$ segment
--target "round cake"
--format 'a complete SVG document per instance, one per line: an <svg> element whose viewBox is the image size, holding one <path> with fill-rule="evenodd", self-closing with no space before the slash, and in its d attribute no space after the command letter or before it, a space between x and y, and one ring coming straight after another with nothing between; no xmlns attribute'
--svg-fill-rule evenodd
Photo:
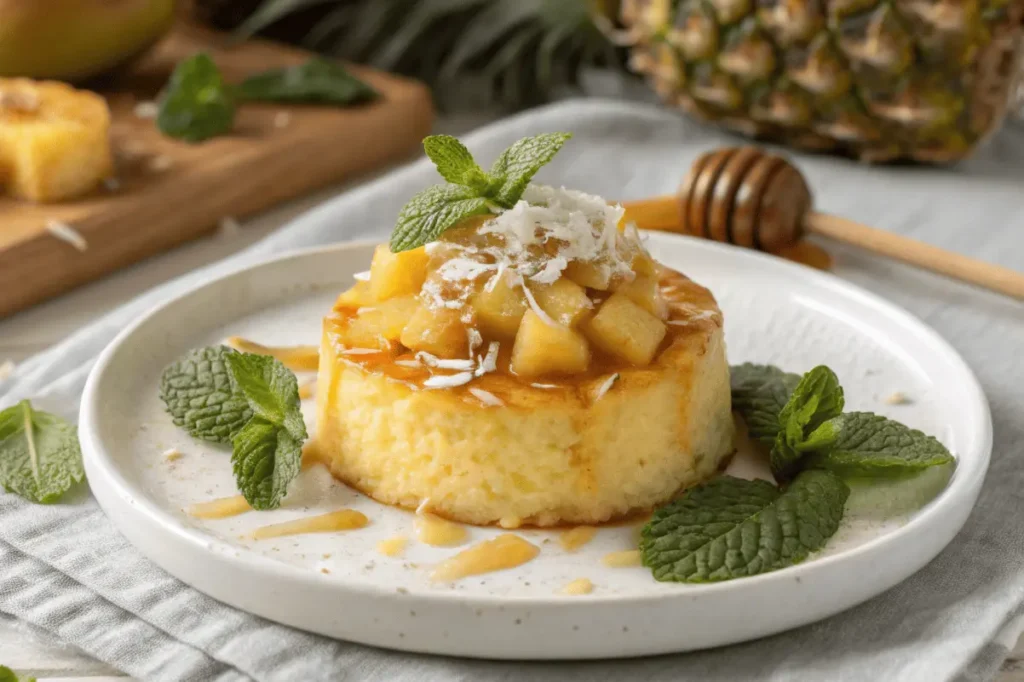
<svg viewBox="0 0 1024 682"><path fill-rule="evenodd" d="M324 321L319 370L316 453L338 479L384 503L429 511L456 521L504 526L600 523L650 509L715 473L733 451L734 434L721 314L710 291L651 259L635 230L620 231L621 209L586 194L530 185L519 205L495 216L473 219L425 247L396 253L378 246L369 273L342 295Z"/></svg>

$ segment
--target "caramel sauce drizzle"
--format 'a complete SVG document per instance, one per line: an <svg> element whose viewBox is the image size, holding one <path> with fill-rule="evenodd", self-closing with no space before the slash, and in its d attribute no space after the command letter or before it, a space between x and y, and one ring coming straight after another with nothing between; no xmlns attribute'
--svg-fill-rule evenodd
<svg viewBox="0 0 1024 682"><path fill-rule="evenodd" d="M427 512L416 516L414 523L417 537L421 542L433 546L451 546L460 544L466 540L468 534L466 528L461 525Z"/></svg>
<svg viewBox="0 0 1024 682"><path fill-rule="evenodd" d="M380 541L377 545L377 551L381 554L388 557L395 557L401 554L404 550L408 542L406 537L400 535Z"/></svg>
<svg viewBox="0 0 1024 682"><path fill-rule="evenodd" d="M593 539L596 534L596 528L589 526L579 526L562 532L559 537L559 542L562 548L568 552L574 552L588 543Z"/></svg>
<svg viewBox="0 0 1024 682"><path fill-rule="evenodd" d="M641 566L641 554L639 550L627 550L625 551L612 552L602 557L602 563L608 567L619 568Z"/></svg>
<svg viewBox="0 0 1024 682"><path fill-rule="evenodd" d="M191 505L185 510L187 514L196 518L207 519L220 519L238 515L253 510L243 495L221 498Z"/></svg>
<svg viewBox="0 0 1024 682"><path fill-rule="evenodd" d="M591 593L593 590L593 584L590 579L584 577L576 579L567 584L562 588L561 593L567 595L583 595Z"/></svg>
<svg viewBox="0 0 1024 682"><path fill-rule="evenodd" d="M289 369L293 371L317 371L319 364L319 348L314 346L274 347L266 346L237 336L231 336L226 340L226 344L238 351L270 356L276 358Z"/></svg>
<svg viewBox="0 0 1024 682"><path fill-rule="evenodd" d="M253 539L259 540L300 534L352 530L364 527L369 523L366 516L360 512L349 509L345 509L313 517L264 526L257 529L252 533Z"/></svg>
<svg viewBox="0 0 1024 682"><path fill-rule="evenodd" d="M515 534L503 534L493 539L476 544L462 551L437 565L431 575L432 581L454 581L465 577L498 571L522 565L535 558L540 552L539 548Z"/></svg>

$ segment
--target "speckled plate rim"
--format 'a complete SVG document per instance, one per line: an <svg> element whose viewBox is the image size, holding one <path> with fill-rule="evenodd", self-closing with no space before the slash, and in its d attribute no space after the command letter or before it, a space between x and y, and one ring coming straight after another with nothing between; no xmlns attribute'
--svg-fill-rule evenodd
<svg viewBox="0 0 1024 682"><path fill-rule="evenodd" d="M370 249L376 242L360 241L298 250L236 268L160 304L121 332L103 352L91 372L84 391L79 426L86 471L93 494L116 527L149 558L176 577L223 602L285 624L352 641L412 651L492 658L534 659L622 657L692 650L747 640L807 624L849 608L901 582L933 559L958 533L974 505L989 463L993 432L987 400L972 371L954 349L932 329L901 308L835 276L744 249L683 236L651 233L652 244L696 253L725 251L741 265L776 269L831 295L871 308L901 333L914 335L946 363L952 373L942 378L960 392L968 447L959 454L959 465L947 487L903 526L846 551L767 574L723 583L686 586L678 596L595 594L569 600L563 597L470 596L456 592L398 592L340 577L320 575L248 552L178 522L124 476L99 435L99 411L106 373L115 370L119 352L137 330L168 307L208 287L258 274L260 270L352 249ZM475 608L476 617L462 639L431 633L432 627L397 638L394 620L411 608L432 609L436 618L458 619ZM692 636L650 637L611 647L591 630L620 633L620 622L635 622L637 631L653 634L694 616L705 618L713 625ZM325 595L346 599L346 614L365 608L376 610L378 627L353 628L334 617L314 617ZM527 628L510 628L524 617L538 621L538 613L546 614L544 632L524 637ZM722 617L722 609L745 613L752 600L762 606L763 619ZM278 598L253 597L253 588L273 582ZM588 634L576 636L580 621L589 622ZM881 575L878 563L900 563ZM569 641L552 642L552 628ZM792 609L793 599L802 600L800 609ZM569 635L568 622L577 623ZM491 610L500 614L488 621Z"/></svg>

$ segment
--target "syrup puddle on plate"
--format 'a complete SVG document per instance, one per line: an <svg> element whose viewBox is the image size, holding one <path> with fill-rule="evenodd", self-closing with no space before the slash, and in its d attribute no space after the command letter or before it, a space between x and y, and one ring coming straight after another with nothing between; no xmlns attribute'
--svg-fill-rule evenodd
<svg viewBox="0 0 1024 682"><path fill-rule="evenodd" d="M431 575L431 579L436 582L457 580L469 576L492 572L520 566L535 558L540 552L539 548L514 534L504 534L495 538L472 546L437 565Z"/></svg>
<svg viewBox="0 0 1024 682"><path fill-rule="evenodd" d="M580 526L562 532L559 537L559 542L562 548L568 552L573 552L579 549L591 541L595 536L597 529L591 526Z"/></svg>
<svg viewBox="0 0 1024 682"><path fill-rule="evenodd" d="M632 567L641 565L641 554L639 550L626 550L624 551L612 552L605 555L602 559L602 563L606 566L616 568Z"/></svg>
<svg viewBox="0 0 1024 682"><path fill-rule="evenodd" d="M353 530L365 527L368 523L367 517L360 512L349 509L345 509L318 516L264 526L256 529L252 534L253 539L259 540L292 535Z"/></svg>
<svg viewBox="0 0 1024 682"><path fill-rule="evenodd" d="M377 547L377 551L381 554L388 557L395 557L401 554L404 550L408 542L407 537L399 535L378 542Z"/></svg>
<svg viewBox="0 0 1024 682"><path fill-rule="evenodd" d="M316 371L319 366L319 346L270 347L236 336L230 336L225 341L226 345L238 351L270 356L276 358L289 369L293 371Z"/></svg>
<svg viewBox="0 0 1024 682"><path fill-rule="evenodd" d="M242 494L230 497L221 498L191 505L185 510L188 515L202 519L220 519L238 515L253 510Z"/></svg>
<svg viewBox="0 0 1024 682"><path fill-rule="evenodd" d="M454 546L464 542L468 534L465 527L437 516L428 512L417 514L414 522L417 538L423 543L433 546Z"/></svg>
<svg viewBox="0 0 1024 682"><path fill-rule="evenodd" d="M581 595L590 594L593 590L593 584L590 579L584 577L576 579L565 585L561 590L561 594L576 596Z"/></svg>

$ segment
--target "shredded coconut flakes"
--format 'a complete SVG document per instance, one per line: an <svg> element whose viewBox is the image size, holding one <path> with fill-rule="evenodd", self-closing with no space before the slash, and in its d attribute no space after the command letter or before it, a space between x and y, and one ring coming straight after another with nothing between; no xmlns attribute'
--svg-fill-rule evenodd
<svg viewBox="0 0 1024 682"><path fill-rule="evenodd" d="M348 355L360 355L377 354L383 352L379 349L359 348L347 348L342 350L342 353Z"/></svg>
<svg viewBox="0 0 1024 682"><path fill-rule="evenodd" d="M0 364L0 381L3 381L9 378L13 373L16 367L15 363L9 359Z"/></svg>
<svg viewBox="0 0 1024 682"><path fill-rule="evenodd" d="M88 243L82 234L66 222L52 219L46 221L45 227L53 236L69 244L79 251L84 253L88 248Z"/></svg>
<svg viewBox="0 0 1024 682"><path fill-rule="evenodd" d="M354 274L353 277L355 280L365 282L369 281L371 275L370 271L359 272Z"/></svg>
<svg viewBox="0 0 1024 682"><path fill-rule="evenodd" d="M504 402L494 394L482 389L471 387L467 390L483 403L488 406L503 406Z"/></svg>
<svg viewBox="0 0 1024 682"><path fill-rule="evenodd" d="M435 375L426 380L423 385L428 388L447 388L460 386L470 382L474 377L473 372L463 372L451 375Z"/></svg>
<svg viewBox="0 0 1024 682"><path fill-rule="evenodd" d="M159 105L153 101L141 101L136 103L133 109L133 112L136 117L142 119L155 119L159 113Z"/></svg>
<svg viewBox="0 0 1024 682"><path fill-rule="evenodd" d="M615 373L603 382L598 389L594 399L595 402L601 399L610 390L620 377L619 373Z"/></svg>
<svg viewBox="0 0 1024 682"><path fill-rule="evenodd" d="M415 356L418 360L427 366L440 369L459 370L472 370L475 362L471 359L442 359L424 351L419 351Z"/></svg>

